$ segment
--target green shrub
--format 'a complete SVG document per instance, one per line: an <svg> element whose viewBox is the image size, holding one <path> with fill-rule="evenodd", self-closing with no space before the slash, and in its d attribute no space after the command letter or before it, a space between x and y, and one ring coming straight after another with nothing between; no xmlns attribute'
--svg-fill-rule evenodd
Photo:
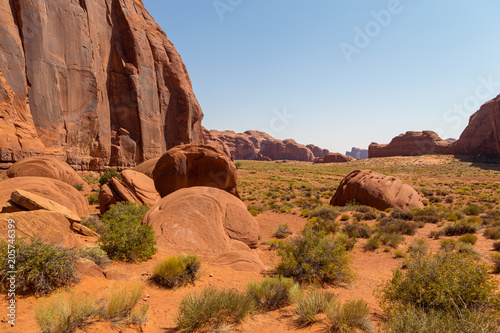
<svg viewBox="0 0 500 333"><path fill-rule="evenodd" d="M463 253L471 255L477 256L477 252L474 249L473 245L469 243L459 242L457 242L455 246L456 251L460 253Z"/></svg>
<svg viewBox="0 0 500 333"><path fill-rule="evenodd" d="M206 288L200 294L194 293L190 294L181 301L176 321L180 332L193 332L197 331L210 332L216 332L219 327L237 324L239 323L255 310L254 303L250 297L231 290L219 290L212 288Z"/></svg>
<svg viewBox="0 0 500 333"><path fill-rule="evenodd" d="M495 297L494 292L497 284L488 273L488 265L476 263L472 256L454 252L443 252L431 255L412 256L406 260L406 270L398 269L393 273L392 279L382 285L378 292L383 307L387 309L400 305L407 306L412 305L427 310L443 310L470 309L474 307L493 305L492 301Z"/></svg>
<svg viewBox="0 0 500 333"><path fill-rule="evenodd" d="M349 237L346 233L340 232L335 235L335 241L339 243L340 245L344 246L347 251L352 250L354 247L356 243L356 239L354 238Z"/></svg>
<svg viewBox="0 0 500 333"><path fill-rule="evenodd" d="M458 241L461 242L470 244L474 245L477 241L477 237L475 235L471 234L466 234L458 238Z"/></svg>
<svg viewBox="0 0 500 333"><path fill-rule="evenodd" d="M76 283L78 280L76 273L76 266L77 254L73 249L61 247L51 243L44 243L41 239L32 238L30 242L23 238L17 240L15 252L16 276L16 294L34 294L39 296L47 294L58 288ZM9 289L10 281L6 279L11 275L7 273L13 270L8 266L7 255L14 256L8 249L8 244L4 239L0 243L0 256L5 259L0 261L0 280L4 289Z"/></svg>
<svg viewBox="0 0 500 333"><path fill-rule="evenodd" d="M400 235L401 234L389 233L391 234L386 233L382 233L379 237L380 240L383 245L387 245L395 249L404 241L404 236Z"/></svg>
<svg viewBox="0 0 500 333"><path fill-rule="evenodd" d="M479 310L462 310L458 313L453 311L446 311L426 310L420 309L414 306L409 305L407 306L399 306L390 312L388 323L384 326L384 332L389 333L425 333L429 332L450 333L497 333L500 325L498 317L493 314Z"/></svg>
<svg viewBox="0 0 500 333"><path fill-rule="evenodd" d="M98 193L94 193L90 194L87 198L88 202L90 205L94 205L99 204L98 195Z"/></svg>
<svg viewBox="0 0 500 333"><path fill-rule="evenodd" d="M101 267L105 267L107 265L111 263L111 261L108 257L105 251L99 246L92 246L86 245L78 250L77 252L80 257L83 258L93 261L96 264Z"/></svg>
<svg viewBox="0 0 500 333"><path fill-rule="evenodd" d="M494 252L490 254L491 260L492 260L494 264L493 269L494 267L494 273L500 273L500 253L496 252Z"/></svg>
<svg viewBox="0 0 500 333"><path fill-rule="evenodd" d="M292 278L272 277L265 277L264 281L256 282L252 282L247 285L246 288L247 295L255 302L256 307L265 310L271 310L283 307L292 303L300 297L301 289L299 285L294 282Z"/></svg>
<svg viewBox="0 0 500 333"><path fill-rule="evenodd" d="M414 213L411 211L404 211L398 208L395 208L391 213L390 215L393 219L400 220L410 221L414 219Z"/></svg>
<svg viewBox="0 0 500 333"><path fill-rule="evenodd" d="M320 218L324 220L328 220L335 221L339 214L336 208L328 204L324 204L320 206L309 210L308 218L309 217L316 217Z"/></svg>
<svg viewBox="0 0 500 333"><path fill-rule="evenodd" d="M456 241L452 239L444 239L440 241L441 250L447 252L454 251L456 248L457 241Z"/></svg>
<svg viewBox="0 0 500 333"><path fill-rule="evenodd" d="M463 218L464 216L463 212L459 211L454 211L445 218L449 221L450 221L454 222L459 220Z"/></svg>
<svg viewBox="0 0 500 333"><path fill-rule="evenodd" d="M287 277L291 277L300 282L336 283L337 282L351 282L353 275L349 267L350 260L344 246L334 239L331 235L327 235L323 232L316 233L309 231L300 236L294 237L284 242L282 246L278 249L278 253L281 258L281 262L276 269L279 274Z"/></svg>
<svg viewBox="0 0 500 333"><path fill-rule="evenodd" d="M404 258L405 256L404 252L401 250L394 250L394 253L393 251L395 258Z"/></svg>
<svg viewBox="0 0 500 333"><path fill-rule="evenodd" d="M411 236L415 234L418 227L416 223L410 221L400 220L395 219L391 217L385 217L377 221L377 230L386 233L397 233L405 235L409 235Z"/></svg>
<svg viewBox="0 0 500 333"><path fill-rule="evenodd" d="M176 257L171 257L165 259L155 266L151 280L159 285L168 288L172 288L182 286L195 281L201 265L200 261L196 255L187 255L183 253Z"/></svg>
<svg viewBox="0 0 500 333"><path fill-rule="evenodd" d="M363 332L374 333L374 329L369 319L369 310L365 301L361 300L349 300L351 301L346 301L344 305L337 304L328 308L325 312L328 323L328 330L331 332L356 332L357 329Z"/></svg>
<svg viewBox="0 0 500 333"><path fill-rule="evenodd" d="M341 221L348 221L350 218L351 217L347 214L342 214L340 218Z"/></svg>
<svg viewBox="0 0 500 333"><path fill-rule="evenodd" d="M365 245L364 244L364 249L367 251L374 251L379 248L381 243L380 239L375 237L370 237L372 238L367 239L367 241Z"/></svg>
<svg viewBox="0 0 500 333"><path fill-rule="evenodd" d="M83 184L79 183L74 184L72 185L75 189L79 191L83 191Z"/></svg>
<svg viewBox="0 0 500 333"><path fill-rule="evenodd" d="M115 177L119 179L120 180L122 180L121 174L116 170L114 169L107 169L99 179L99 185L101 186L111 180L111 178Z"/></svg>
<svg viewBox="0 0 500 333"><path fill-rule="evenodd" d="M67 333L74 332L90 320L94 316L98 313L97 301L91 295L83 294L67 293L63 292L52 296L46 299L39 301L35 309L35 318L40 328L43 333Z"/></svg>
<svg viewBox="0 0 500 333"><path fill-rule="evenodd" d="M494 244L493 242L493 247L495 251L500 251L500 242L495 242Z"/></svg>
<svg viewBox="0 0 500 333"><path fill-rule="evenodd" d="M410 255L415 256L422 256L427 254L428 252L428 245L426 241L422 239L414 239L413 241L408 247L407 251Z"/></svg>
<svg viewBox="0 0 500 333"><path fill-rule="evenodd" d="M478 230L479 226L476 224L471 223L466 220L460 220L460 221L446 225L443 230L445 235L447 236L451 236L469 234L467 233L472 234L476 232Z"/></svg>
<svg viewBox="0 0 500 333"><path fill-rule="evenodd" d="M298 316L298 320L299 324L304 325L310 325L318 321L317 315L325 312L330 307L337 302L337 297L335 294L326 292L318 291L313 292L309 293L304 297L298 300L296 307L296 312Z"/></svg>
<svg viewBox="0 0 500 333"><path fill-rule="evenodd" d="M367 224L363 223L354 222L352 223L346 223L342 229L343 232L349 235L349 237L354 238L362 238L366 239L371 237L372 233L371 229Z"/></svg>
<svg viewBox="0 0 500 333"><path fill-rule="evenodd" d="M445 198L445 202L448 203L453 203L454 201L454 197L452 196L448 196Z"/></svg>
<svg viewBox="0 0 500 333"><path fill-rule="evenodd" d="M236 168L236 169L240 169L242 165L243 164L239 161L235 162L234 164Z"/></svg>
<svg viewBox="0 0 500 333"><path fill-rule="evenodd" d="M279 239L283 239L287 237L288 235L292 235L293 233L289 228L288 224L281 224L279 225L278 225L274 233L274 237L275 237Z"/></svg>
<svg viewBox="0 0 500 333"><path fill-rule="evenodd" d="M128 202L120 202L115 205L111 205L110 209L103 215L104 228L98 241L98 243L108 255L112 259L120 260L139 261L147 260L156 253L157 249L155 247L156 242L154 232L151 226L140 224L143 216L148 210L148 206L141 206Z"/></svg>
<svg viewBox="0 0 500 333"><path fill-rule="evenodd" d="M500 239L500 227L489 227L485 229L483 234L484 234L485 237L496 240Z"/></svg>
<svg viewBox="0 0 500 333"><path fill-rule="evenodd" d="M364 205L358 205L353 207L356 212L362 213L366 213L373 212L374 209L372 207Z"/></svg>
<svg viewBox="0 0 500 333"><path fill-rule="evenodd" d="M264 208L260 206L253 205L249 205L247 208L248 211L254 216L256 216L264 211Z"/></svg>
<svg viewBox="0 0 500 333"><path fill-rule="evenodd" d="M96 215L90 215L90 216L82 218L81 224L96 232L99 234L103 233L104 228L104 224L102 220Z"/></svg>
<svg viewBox="0 0 500 333"><path fill-rule="evenodd" d="M332 220L324 220L323 218L319 217L311 217L306 224L302 233L309 232L317 233L322 232L326 233L327 234L332 234L336 233L339 227L337 222L336 222Z"/></svg>
<svg viewBox="0 0 500 333"><path fill-rule="evenodd" d="M444 230L440 229L441 230L432 230L429 235L430 238L433 238L437 240L438 239L442 236L444 235Z"/></svg>
<svg viewBox="0 0 500 333"><path fill-rule="evenodd" d="M480 215L483 210L482 209L482 208L476 205L467 205L463 210L464 213L469 216L476 216Z"/></svg>
<svg viewBox="0 0 500 333"><path fill-rule="evenodd" d="M131 312L139 301L141 296L144 289L144 285L139 282L131 282L124 284L115 284L111 290L108 300L103 310L103 316L108 319L120 319L129 316Z"/></svg>

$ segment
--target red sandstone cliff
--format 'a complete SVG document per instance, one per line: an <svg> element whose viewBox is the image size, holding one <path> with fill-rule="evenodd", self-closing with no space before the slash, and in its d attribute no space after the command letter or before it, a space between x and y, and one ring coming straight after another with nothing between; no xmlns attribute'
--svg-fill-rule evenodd
<svg viewBox="0 0 500 333"><path fill-rule="evenodd" d="M372 143L369 147L369 158L377 157L400 156L415 156L429 154L447 154L451 153L451 147L450 143L441 139L435 132L431 131L415 132L410 131L396 137L388 144L382 144Z"/></svg>
<svg viewBox="0 0 500 333"><path fill-rule="evenodd" d="M55 0L5 0L0 3L0 162L13 162L28 156L43 154L54 155L80 169L99 169L106 165L126 167L160 155L167 149L180 143L201 143L201 120L203 115L192 89L190 79L181 58L165 34L148 13L140 0L81 0L77 1Z"/></svg>

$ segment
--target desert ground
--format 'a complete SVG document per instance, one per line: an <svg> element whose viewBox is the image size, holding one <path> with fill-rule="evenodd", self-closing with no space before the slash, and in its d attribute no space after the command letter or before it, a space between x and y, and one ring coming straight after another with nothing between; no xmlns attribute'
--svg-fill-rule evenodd
<svg viewBox="0 0 500 333"><path fill-rule="evenodd" d="M115 271L115 280L98 277L82 276L79 282L68 289L105 298L113 285L135 280L143 282L146 286L139 302L149 306L147 321L141 325L133 325L122 321L108 322L93 321L79 329L83 332L176 332L176 319L180 302L183 298L208 286L244 291L249 282L262 280L266 274L272 274L280 258L269 242L275 239L274 232L278 225L287 224L294 234L299 234L308 221L307 207L315 203L328 204L343 177L353 170L368 169L396 177L416 189L424 198L426 208L430 207L437 212L438 220L430 222L416 221L418 228L413 236L404 235L404 241L395 248L387 245L381 245L373 250L365 249L366 239L359 238L349 254L355 279L352 283L337 285L304 285L305 290L321 289L336 293L341 301L357 299L362 299L368 303L371 320L377 330L382 328L384 323L384 313L374 292L381 283L390 279L394 270L402 266L404 260L395 254L396 249L405 252L414 239L424 239L433 253L439 251L441 240L449 238L457 240L459 236L430 237L431 232L440 230L454 218L449 216L455 211L468 212L461 214L481 218L482 222L476 234L477 242L472 248L479 254L478 259L491 265L490 254L494 252L495 240L484 236L484 230L500 221L500 165L468 162L450 156L431 155L415 157L396 157L369 159L337 164L314 164L306 162L286 161L263 162L257 161L236 161L238 168L238 190L249 211L254 215L260 227L259 256L268 269L259 273L236 271L228 267L217 265L209 258L201 256L201 273L194 283L175 289L167 289L156 286L149 279L156 264L165 257L179 255L177 251L160 249L150 260L140 263L114 262L107 268ZM294 304L280 309L258 313L244 320L242 324L230 327L224 327L219 331L250 332L323 332L326 326L321 322L308 327L298 327ZM17 326L12 327L7 323L8 319L1 313L0 332L40 332L34 315L35 307L43 298L30 296L18 298ZM337 222L340 228L356 219L374 229L379 216L390 212L378 212L373 217L356 211L357 206L341 208ZM88 181L93 191L83 193L87 198L98 191L98 173L80 172L81 176ZM479 207L479 212L466 210L470 206ZM84 242L93 243L95 239L80 237ZM3 298L0 309L5 309L7 303ZM98 214L98 206L93 204L94 214ZM500 280L491 268L491 272L495 279Z"/></svg>

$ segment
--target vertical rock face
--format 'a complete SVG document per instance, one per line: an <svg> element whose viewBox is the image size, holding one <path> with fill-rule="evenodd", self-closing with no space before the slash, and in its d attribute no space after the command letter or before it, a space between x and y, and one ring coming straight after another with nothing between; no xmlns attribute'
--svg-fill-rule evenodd
<svg viewBox="0 0 500 333"><path fill-rule="evenodd" d="M378 157L401 156L418 156L428 154L451 154L451 147L450 143L441 139L435 132L431 131L415 132L409 131L396 137L388 144L382 144L372 143L369 147L369 158Z"/></svg>
<svg viewBox="0 0 500 333"><path fill-rule="evenodd" d="M346 151L346 155L349 156L350 156L356 159L367 159L368 157L368 150L366 149L362 149L355 147L353 147L350 152L348 151Z"/></svg>
<svg viewBox="0 0 500 333"><path fill-rule="evenodd" d="M500 95L494 99L486 103L474 114L470 118L469 124L461 135L459 140L453 143L453 152L457 155L467 155L491 157L496 158L500 157Z"/></svg>
<svg viewBox="0 0 500 333"><path fill-rule="evenodd" d="M203 114L192 90L190 79L181 58L165 34L148 13L140 0L5 0L0 3L0 162L13 162L24 157L42 154L54 155L81 169L99 169L106 165L128 167L161 154L174 145L185 143L201 143L201 121Z"/></svg>
<svg viewBox="0 0 500 333"><path fill-rule="evenodd" d="M329 153L330 153L328 149L323 149L315 145L311 144L305 146L310 149L313 154L315 159L324 157Z"/></svg>

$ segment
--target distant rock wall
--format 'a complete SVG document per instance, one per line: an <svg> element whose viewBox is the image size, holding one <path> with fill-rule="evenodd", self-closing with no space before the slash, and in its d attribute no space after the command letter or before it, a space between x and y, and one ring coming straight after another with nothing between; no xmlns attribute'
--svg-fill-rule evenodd
<svg viewBox="0 0 500 333"><path fill-rule="evenodd" d="M368 150L366 149L362 149L354 147L353 147L350 152L348 151L347 150L345 155L350 156L356 159L367 159L368 157Z"/></svg>
<svg viewBox="0 0 500 333"><path fill-rule="evenodd" d="M81 0L77 1L57 0L6 0L0 2L0 162L14 162L25 157L45 154L55 156L79 169L101 169L105 166L129 167L148 159L159 156L169 148L182 143L202 143L201 122L203 115L192 89L190 78L178 53L159 26L148 13L140 0Z"/></svg>
<svg viewBox="0 0 500 333"><path fill-rule="evenodd" d="M451 153L451 147L450 143L441 139L435 132L431 131L416 132L410 131L396 137L388 144L382 144L372 143L369 147L369 158L378 157L401 156L416 156L428 154L447 154Z"/></svg>

